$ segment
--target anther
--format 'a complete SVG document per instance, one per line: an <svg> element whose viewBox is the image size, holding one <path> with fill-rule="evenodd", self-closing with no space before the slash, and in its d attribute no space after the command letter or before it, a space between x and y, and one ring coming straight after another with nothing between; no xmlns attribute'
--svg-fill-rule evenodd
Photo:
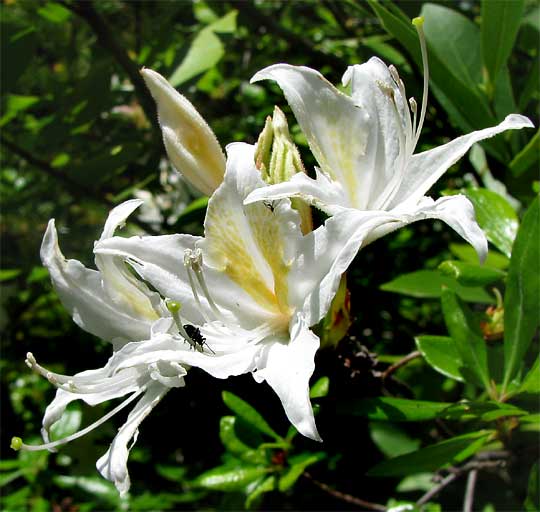
<svg viewBox="0 0 540 512"><path fill-rule="evenodd" d="M390 65L389 68L388 67L391 76L397 84L399 84L400 78L397 70L394 65Z"/></svg>
<svg viewBox="0 0 540 512"><path fill-rule="evenodd" d="M417 113L417 103L414 97L410 97L412 98L409 98L409 104L412 112L415 114Z"/></svg>

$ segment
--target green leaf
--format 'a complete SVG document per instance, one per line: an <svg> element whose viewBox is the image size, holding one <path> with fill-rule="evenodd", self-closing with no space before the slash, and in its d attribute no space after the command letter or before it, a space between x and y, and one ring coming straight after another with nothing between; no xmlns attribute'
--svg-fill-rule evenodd
<svg viewBox="0 0 540 512"><path fill-rule="evenodd" d="M250 509L254 503L262 494L273 491L276 486L276 475L271 475L264 479L260 485L256 486L254 490L249 494L246 500L245 505L246 509Z"/></svg>
<svg viewBox="0 0 540 512"><path fill-rule="evenodd" d="M37 9L37 13L42 17L47 20L54 23L63 23L67 21L71 16L71 11L59 4L54 2L47 2L44 6Z"/></svg>
<svg viewBox="0 0 540 512"><path fill-rule="evenodd" d="M420 473L413 475L407 476L400 482L396 488L396 492L406 492L421 491L426 492L433 488L436 484L433 480L434 473L429 472L425 473Z"/></svg>
<svg viewBox="0 0 540 512"><path fill-rule="evenodd" d="M326 453L322 452L318 452L313 454L309 453L303 453L289 459L290 466L286 472L279 479L278 487L281 492L285 492L293 486L301 475L302 475L307 467L316 463L326 457Z"/></svg>
<svg viewBox="0 0 540 512"><path fill-rule="evenodd" d="M524 8L524 0L514 0L510 2L494 0L482 0L481 7L481 14L482 18L481 29L481 44L483 60L486 69L491 83L494 84L498 76L499 72L506 63L511 53L521 21Z"/></svg>
<svg viewBox="0 0 540 512"><path fill-rule="evenodd" d="M255 450L245 443L238 437L235 426L236 424L236 417L232 416L223 416L220 421L220 439L227 451L239 458L253 464L263 464L267 462L266 454L264 450Z"/></svg>
<svg viewBox="0 0 540 512"><path fill-rule="evenodd" d="M324 376L317 380L317 382L311 387L310 394L310 398L321 398L327 396L329 389L329 377Z"/></svg>
<svg viewBox="0 0 540 512"><path fill-rule="evenodd" d="M509 269L504 300L504 337L505 371L503 383L503 392L517 373L540 321L540 235L540 217L539 200L537 196L525 214L515 242Z"/></svg>
<svg viewBox="0 0 540 512"><path fill-rule="evenodd" d="M35 96L13 95L7 95L6 104L2 118L0 120L0 127L2 127L10 121L18 116L22 112L23 112L39 102L39 98Z"/></svg>
<svg viewBox="0 0 540 512"><path fill-rule="evenodd" d="M256 411L253 407L243 400L230 392L224 391L222 394L223 401L237 416L241 418L250 425L261 432L279 441L283 441L283 438L276 433L270 426L258 411Z"/></svg>
<svg viewBox="0 0 540 512"><path fill-rule="evenodd" d="M0 282L4 282L15 278L21 274L22 270L18 269L0 269Z"/></svg>
<svg viewBox="0 0 540 512"><path fill-rule="evenodd" d="M475 208L477 222L484 231L488 240L494 244L505 256L510 257L512 251L512 247L518 228L519 224L517 216L514 210L504 198L495 192L486 189L474 188L464 190L465 195L470 199Z"/></svg>
<svg viewBox="0 0 540 512"><path fill-rule="evenodd" d="M187 472L187 468L183 466L173 466L160 464L156 464L155 468L158 474L164 478L173 482L180 483L184 478L184 477Z"/></svg>
<svg viewBox="0 0 540 512"><path fill-rule="evenodd" d="M478 262L478 256L474 248L467 244L456 244L454 243L449 246L450 251L457 257L466 262L477 264ZM509 259L505 256L491 249L488 254L483 266L500 269L506 269L509 264Z"/></svg>
<svg viewBox="0 0 540 512"><path fill-rule="evenodd" d="M37 40L34 27L23 27L9 23L2 23L0 30L0 89L3 95L16 89L17 81L27 68L33 61Z"/></svg>
<svg viewBox="0 0 540 512"><path fill-rule="evenodd" d="M475 380L478 385L483 386L487 391L491 388L488 365L487 350L486 343L479 330L478 326L469 309L465 304L461 302L454 292L449 289L445 289L442 294L441 301L445 322L451 336L455 343L463 365L460 369L460 372L468 381L470 377Z"/></svg>
<svg viewBox="0 0 540 512"><path fill-rule="evenodd" d="M379 450L387 457L402 455L417 450L420 444L420 440L411 438L404 430L388 422L371 422L369 426L370 437Z"/></svg>
<svg viewBox="0 0 540 512"><path fill-rule="evenodd" d="M520 387L519 388L519 392L532 393L536 394L540 393L540 358L537 358L531 369L526 374Z"/></svg>
<svg viewBox="0 0 540 512"><path fill-rule="evenodd" d="M63 489L70 489L77 488L82 490L89 494L93 497L114 505L119 504L120 500L118 493L113 484L97 476L93 477L72 476L64 475L57 475L53 477L54 483Z"/></svg>
<svg viewBox="0 0 540 512"><path fill-rule="evenodd" d="M484 430L477 432L461 435L430 446L426 447L415 452L393 458L382 462L369 470L367 474L370 476L405 476L410 474L437 470L442 467L449 464L456 464L461 462L473 455L484 445L495 431L491 430Z"/></svg>
<svg viewBox="0 0 540 512"><path fill-rule="evenodd" d="M212 490L227 491L225 492L236 491L242 491L249 484L267 473L269 469L263 466L255 466L239 465L236 463L222 465L205 472L191 482L191 486Z"/></svg>
<svg viewBox="0 0 540 512"><path fill-rule="evenodd" d="M452 260L448 260L441 263L438 268L443 274L456 280L460 285L467 286L485 286L505 278L506 273L500 270L493 268Z"/></svg>
<svg viewBox="0 0 540 512"><path fill-rule="evenodd" d="M236 21L237 11L232 11L223 17L209 25L200 31L193 41L188 51L183 60L170 77L169 81L174 88L215 66L221 59L225 53L225 47L216 33L233 33L236 29Z"/></svg>
<svg viewBox="0 0 540 512"><path fill-rule="evenodd" d="M519 176L531 167L535 163L538 161L540 153L540 130L536 132L536 133L527 144L513 159L510 163L509 166L514 176Z"/></svg>
<svg viewBox="0 0 540 512"><path fill-rule="evenodd" d="M465 421L476 419L490 421L500 417L513 416L525 416L527 412L510 404L491 401L487 402L479 402L463 401L456 403L427 401L388 397L378 397L339 403L338 413L366 417L372 420L380 421L407 422L430 421L438 418L446 420Z"/></svg>
<svg viewBox="0 0 540 512"><path fill-rule="evenodd" d="M440 336L426 336L419 336L415 338L416 346L431 367L440 373L450 378L460 381L464 380L459 369L464 365L457 350L456 345L452 338Z"/></svg>
<svg viewBox="0 0 540 512"><path fill-rule="evenodd" d="M526 511L534 512L540 510L540 487L539 480L540 482L539 468L538 461L532 467L529 476L528 487L527 492L527 496L524 503L524 507Z"/></svg>
<svg viewBox="0 0 540 512"><path fill-rule="evenodd" d="M441 275L437 270L422 270L409 273L403 274L379 287L382 290L419 298L439 298L442 294L443 287L447 287L455 292L464 300L472 302L487 303L495 303L494 298L482 288L473 288L460 285L455 279Z"/></svg>

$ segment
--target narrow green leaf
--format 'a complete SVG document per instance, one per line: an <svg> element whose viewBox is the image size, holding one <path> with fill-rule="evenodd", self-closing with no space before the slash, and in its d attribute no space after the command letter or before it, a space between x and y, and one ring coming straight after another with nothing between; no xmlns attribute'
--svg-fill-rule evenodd
<svg viewBox="0 0 540 512"><path fill-rule="evenodd" d="M465 194L474 205L478 223L485 233L488 240L492 243L506 256L510 257L512 251L512 247L518 228L519 224L517 216L511 205L500 195L490 190L477 188L464 189Z"/></svg>
<svg viewBox="0 0 540 512"><path fill-rule="evenodd" d="M0 269L0 282L2 282L10 280L15 278L21 274L22 270L18 269Z"/></svg>
<svg viewBox="0 0 540 512"><path fill-rule="evenodd" d="M455 343L463 365L459 372L467 379L473 378L479 386L483 386L487 391L491 388L488 365L487 350L486 343L482 336L469 308L461 302L454 292L449 289L444 289L442 295L441 300L445 321L450 334Z"/></svg>
<svg viewBox="0 0 540 512"><path fill-rule="evenodd" d="M71 11L60 4L55 2L47 2L44 6L37 9L37 13L42 17L47 20L54 23L65 23L71 16Z"/></svg>
<svg viewBox="0 0 540 512"><path fill-rule="evenodd" d="M173 482L179 483L183 480L187 472L187 468L184 466L173 466L160 464L156 464L155 468L158 474L164 478Z"/></svg>
<svg viewBox="0 0 540 512"><path fill-rule="evenodd" d="M449 246L450 251L458 258L466 262L477 264L478 262L478 256L474 248L467 244L458 244L454 243ZM506 269L509 264L509 259L505 256L499 253L494 250L490 249L487 256L484 266L487 267L501 269Z"/></svg>
<svg viewBox="0 0 540 512"><path fill-rule="evenodd" d="M246 509L250 509L254 503L262 494L273 491L276 486L276 475L270 475L248 495L245 504Z"/></svg>
<svg viewBox="0 0 540 512"><path fill-rule="evenodd" d="M460 381L464 380L459 369L464 365L457 350L455 343L452 338L440 336L425 336L419 336L415 338L416 346L431 367L440 373L450 378Z"/></svg>
<svg viewBox="0 0 540 512"><path fill-rule="evenodd" d="M540 510L540 483L539 466L537 461L532 467L529 476L528 487L527 492L527 496L524 503L524 507L526 511L535 512Z"/></svg>
<svg viewBox="0 0 540 512"><path fill-rule="evenodd" d="M456 464L461 462L473 455L486 443L494 431L490 430L484 430L455 437L433 445L426 447L415 452L393 458L382 462L369 470L367 474L370 476L405 476L414 473L433 471L449 464Z"/></svg>
<svg viewBox="0 0 540 512"><path fill-rule="evenodd" d="M249 404L240 398L230 392L224 391L222 395L224 403L239 417L259 431L279 441L283 441L283 438L276 433L270 426L258 411Z"/></svg>
<svg viewBox="0 0 540 512"><path fill-rule="evenodd" d="M243 490L249 484L264 475L268 472L268 468L261 466L250 466L234 464L226 464L214 468L199 475L196 479L191 482L191 486L213 490L226 491L226 492Z"/></svg>
<svg viewBox="0 0 540 512"><path fill-rule="evenodd" d="M536 162L537 162L540 156L540 130L536 132L536 133L527 144L513 159L510 163L509 166L514 176L519 176L528 169Z"/></svg>
<svg viewBox="0 0 540 512"><path fill-rule="evenodd" d="M505 372L503 383L503 392L517 373L540 321L540 235L540 218L539 201L538 196L530 206L524 217L515 242L508 274L506 291L504 299L505 316L504 320L505 328L504 338Z"/></svg>
<svg viewBox="0 0 540 512"><path fill-rule="evenodd" d="M519 392L532 393L536 394L540 393L540 358L537 358L534 364L530 370L526 374L520 387L519 388Z"/></svg>
<svg viewBox="0 0 540 512"><path fill-rule="evenodd" d="M435 270L422 270L410 273L403 274L379 287L382 290L419 298L439 298L442 294L443 287L447 287L459 295L462 299L470 302L489 303L495 303L494 298L482 288L476 287L468 287L460 285L455 279L441 275L441 273Z"/></svg>
<svg viewBox="0 0 540 512"><path fill-rule="evenodd" d="M511 53L518 31L521 22L524 6L524 0L501 1L497 0L482 0L481 7L481 14L482 18L481 29L481 34L482 38L481 43L483 61L489 76L490 81L493 85L501 69L506 63Z"/></svg>
<svg viewBox="0 0 540 512"><path fill-rule="evenodd" d="M485 286L505 278L506 273L500 270L484 266L478 265L452 260L448 260L441 263L438 268L442 274L455 279L460 285L467 286Z"/></svg>
<svg viewBox="0 0 540 512"><path fill-rule="evenodd" d="M485 419L490 421L496 418L508 416L525 416L527 412L509 404L492 401L486 402L479 402L463 401L455 403L423 401L389 397L373 398L343 402L338 406L338 413L364 417L373 420L381 421L404 422L430 421L438 418L446 420L465 421L476 419Z"/></svg>
<svg viewBox="0 0 540 512"><path fill-rule="evenodd" d="M313 454L309 453L301 454L291 458L289 461L290 467L279 479L278 487L281 492L285 492L293 486L308 466L312 465L326 457L326 453L322 452L318 452Z"/></svg>
<svg viewBox="0 0 540 512"><path fill-rule="evenodd" d="M117 491L113 484L97 476L95 477L70 476L66 475L58 475L53 477L54 483L59 487L63 489L70 489L77 488L82 490L96 498L104 501L113 505L119 505L120 499Z"/></svg>
<svg viewBox="0 0 540 512"><path fill-rule="evenodd" d="M236 422L236 417L232 416L223 416L220 421L220 439L227 451L237 457L253 464L262 464L266 463L266 455L264 450L256 450L242 441L238 436L235 428Z"/></svg>
<svg viewBox="0 0 540 512"><path fill-rule="evenodd" d="M324 376L319 379L315 383L311 388L310 393L310 398L320 398L324 397L328 394L329 388L329 377Z"/></svg>
<svg viewBox="0 0 540 512"><path fill-rule="evenodd" d="M393 424L388 422L371 422L369 426L370 437L379 450L387 457L391 457L401 455L412 452L418 449L420 444L420 440L411 438L404 430Z"/></svg>

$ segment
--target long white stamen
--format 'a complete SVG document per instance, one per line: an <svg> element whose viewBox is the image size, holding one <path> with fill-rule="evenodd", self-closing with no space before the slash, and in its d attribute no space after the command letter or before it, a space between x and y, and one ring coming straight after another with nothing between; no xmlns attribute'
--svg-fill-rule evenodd
<svg viewBox="0 0 540 512"><path fill-rule="evenodd" d="M180 335L188 342L190 346L196 348L197 346L196 342L188 334L183 326L183 322L180 316L179 312L181 308L181 304L177 301L167 300L166 305L167 309L170 311L172 316Z"/></svg>
<svg viewBox="0 0 540 512"><path fill-rule="evenodd" d="M205 280L202 268L202 252L199 248L192 252L190 249L186 249L184 256L184 264L188 270L188 276L190 280L190 284L194 292L194 296L197 294L194 286L189 272L189 268L193 272L206 299L212 311L218 319L223 320L223 315L211 296Z"/></svg>
<svg viewBox="0 0 540 512"><path fill-rule="evenodd" d="M68 376L52 372L38 364L33 354L29 352L25 361L28 366L37 373L44 377L53 385L57 388L73 393L82 394L102 393L119 387L123 384L133 379L135 371L124 370L118 374L102 378L97 381L95 376L89 377Z"/></svg>
<svg viewBox="0 0 540 512"><path fill-rule="evenodd" d="M121 410L126 407L131 403L146 390L146 386L144 386L139 390L125 400L111 411L95 422L83 429L62 439L39 445L28 445L22 442L21 438L14 437L11 444L12 448L16 450L37 451L55 448L70 442L85 435L107 421Z"/></svg>
<svg viewBox="0 0 540 512"><path fill-rule="evenodd" d="M416 123L417 119L417 109L418 111L417 103L414 97L410 97L409 100L410 108L413 114L412 126L413 134L413 139L416 137L417 129ZM414 147L413 150L414 152Z"/></svg>
<svg viewBox="0 0 540 512"><path fill-rule="evenodd" d="M429 73L428 57L425 36L423 30L424 17L417 17L419 18L414 18L412 22L416 29L419 37L421 49L424 78L423 83L423 93L421 111L413 147L413 151L418 142L425 117L427 106L428 95Z"/></svg>

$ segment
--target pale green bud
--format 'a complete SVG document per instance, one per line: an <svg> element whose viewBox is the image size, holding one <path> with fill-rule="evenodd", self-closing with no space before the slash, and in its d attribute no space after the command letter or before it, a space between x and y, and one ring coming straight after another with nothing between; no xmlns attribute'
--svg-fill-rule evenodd
<svg viewBox="0 0 540 512"><path fill-rule="evenodd" d="M157 105L158 117L162 131L165 148L172 164L192 185L205 194L211 195L223 180L225 169L225 157L214 133L192 104L169 84L163 76L149 69L143 69L141 73Z"/></svg>
<svg viewBox="0 0 540 512"><path fill-rule="evenodd" d="M265 181L269 184L275 184L287 181L296 173L305 171L299 152L291 137L286 118L282 111L276 105L272 117L268 117L258 140L255 152L256 165ZM309 205L298 199L292 199L292 205L299 212L302 222L302 231L306 233L312 230L311 211Z"/></svg>

